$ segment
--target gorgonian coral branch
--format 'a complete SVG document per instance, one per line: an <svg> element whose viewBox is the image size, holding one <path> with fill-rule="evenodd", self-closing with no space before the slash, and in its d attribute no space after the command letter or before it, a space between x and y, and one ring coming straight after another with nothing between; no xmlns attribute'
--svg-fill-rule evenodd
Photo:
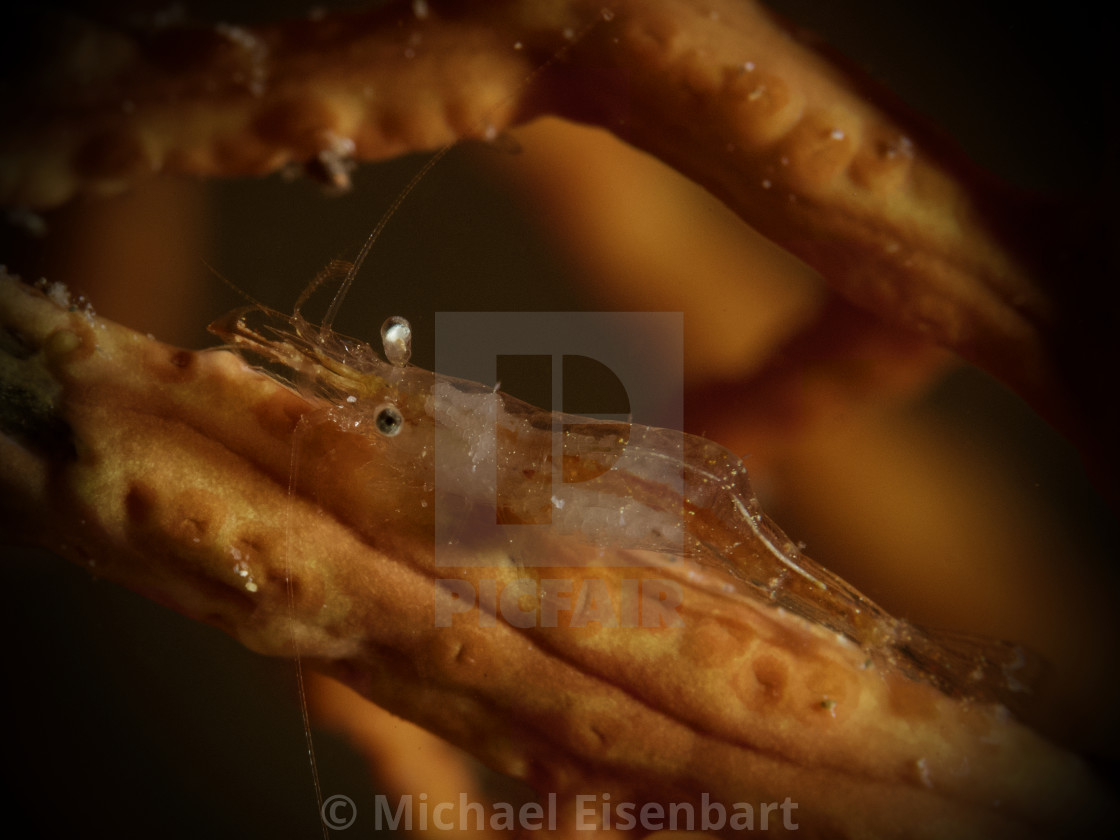
<svg viewBox="0 0 1120 840"><path fill-rule="evenodd" d="M502 772L564 797L593 786L627 802L699 802L701 793L730 807L740 801L797 800L804 829L876 836L1014 837L1099 816L1093 783L1079 763L990 705L956 700L889 667L871 667L860 647L794 614L720 594L683 578L682 620L677 626L576 628L436 621L441 569L429 534L368 519L373 499L386 505L369 437L315 419L317 407L223 351L179 351L81 311L72 311L7 278L2 285L3 385L11 405L38 406L32 413L6 412L0 448L6 527L194 618L216 625L259 652L302 655L374 701L465 747ZM665 570L610 567L599 558L594 567L520 570L582 582L591 575L619 599L625 577L660 578ZM310 459L292 493L289 488L291 454L296 446ZM456 569L465 580L517 570Z"/></svg>

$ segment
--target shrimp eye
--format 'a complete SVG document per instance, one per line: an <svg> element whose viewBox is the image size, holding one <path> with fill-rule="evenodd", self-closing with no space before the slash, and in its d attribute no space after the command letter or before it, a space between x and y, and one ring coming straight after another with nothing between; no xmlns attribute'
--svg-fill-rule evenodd
<svg viewBox="0 0 1120 840"><path fill-rule="evenodd" d="M375 424L378 431L383 435L387 437L391 437L397 435L403 427L404 419L399 410L394 406L389 403L380 407L377 412L375 420Z"/></svg>

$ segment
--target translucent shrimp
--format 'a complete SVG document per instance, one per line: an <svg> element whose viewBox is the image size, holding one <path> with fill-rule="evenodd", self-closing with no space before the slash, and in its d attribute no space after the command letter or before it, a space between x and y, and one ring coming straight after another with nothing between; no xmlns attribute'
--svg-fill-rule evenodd
<svg viewBox="0 0 1120 840"><path fill-rule="evenodd" d="M927 632L892 616L807 556L762 512L741 459L714 442L688 434L631 423L598 421L539 409L488 386L437 375L408 364L411 329L403 318L391 318L382 329L385 360L368 345L307 322L297 309L292 317L255 305L231 313L210 328L243 354L272 363L273 373L291 384L309 383L314 397L328 401L330 420L342 430L369 439L377 460L370 472L386 490L368 513L370 525L430 532L436 550L469 566L472 554L523 565L550 554L563 558L603 556L581 546L633 552L665 573L729 597L789 611L845 637L865 650L869 662L896 668L954 695L1015 705L1024 686L1027 658L1016 645Z"/></svg>

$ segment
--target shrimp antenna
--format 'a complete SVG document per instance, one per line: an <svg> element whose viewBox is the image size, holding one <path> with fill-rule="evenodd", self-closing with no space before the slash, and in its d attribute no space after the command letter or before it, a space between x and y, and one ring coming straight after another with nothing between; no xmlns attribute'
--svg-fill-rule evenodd
<svg viewBox="0 0 1120 840"><path fill-rule="evenodd" d="M340 309L343 301L357 274L372 248L393 216L411 193L432 168L454 147L455 143L451 143L444 146L431 157L413 177L407 185L397 196L366 239L356 258L350 266L323 319L320 329L320 337L330 333L332 324Z"/></svg>
<svg viewBox="0 0 1120 840"><path fill-rule="evenodd" d="M270 309L220 272L212 265L204 259L200 261L212 274L237 295L243 298L253 305L263 310Z"/></svg>
<svg viewBox="0 0 1120 840"><path fill-rule="evenodd" d="M321 323L319 331L319 342L324 342L347 294L354 282L357 274L374 245L391 219L410 194L431 169L443 159L457 144L458 139L442 147L426 162L394 200L367 238L340 285ZM492 108L490 112L511 99L534 82L539 75L563 58L600 22L613 20L614 12L605 7L597 18L590 21L577 33L570 36L569 43L557 50L545 61L535 67L522 81L516 90ZM486 124L485 116L480 124Z"/></svg>

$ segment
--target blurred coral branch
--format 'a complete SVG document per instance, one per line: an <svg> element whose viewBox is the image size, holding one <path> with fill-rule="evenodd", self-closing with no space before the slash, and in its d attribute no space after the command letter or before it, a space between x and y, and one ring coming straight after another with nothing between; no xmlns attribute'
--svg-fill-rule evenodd
<svg viewBox="0 0 1120 840"><path fill-rule="evenodd" d="M1098 457L1108 443L1095 394L1067 391L1095 387L1075 371L1091 360L1070 355L1098 346L1073 341L1067 301L1052 299L1069 284L1039 281L1032 207L979 173L945 142L887 101L798 41L783 24L753 2L709 3L569 0L563 3L511 2L467 4L446 17L434 7L419 17L397 8L257 27L165 28L125 32L65 21L41 59L44 71L9 101L0 164L0 202L46 208L80 193L115 190L152 171L215 175L261 174L295 161L344 183L346 159L373 160L470 137L494 137L520 121L548 112L603 125L709 188L752 225L818 270L841 295L885 320L929 337L999 376ZM534 85L524 81L560 51L563 62ZM1056 223L1045 232L1060 250L1065 242Z"/></svg>

